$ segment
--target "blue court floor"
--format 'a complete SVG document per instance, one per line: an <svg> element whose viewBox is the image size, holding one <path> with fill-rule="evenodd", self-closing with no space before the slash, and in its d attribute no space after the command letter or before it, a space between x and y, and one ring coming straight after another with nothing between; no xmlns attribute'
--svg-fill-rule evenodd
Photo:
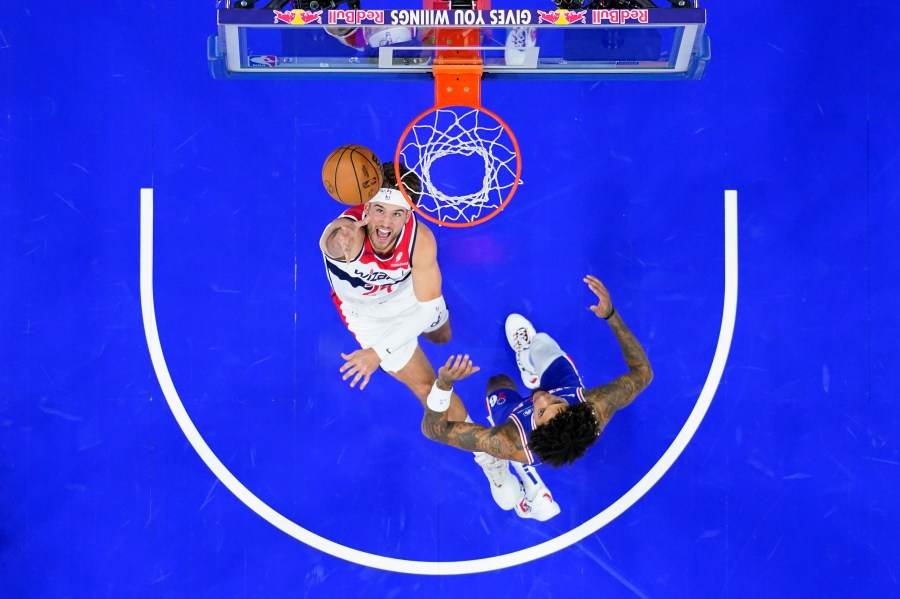
<svg viewBox="0 0 900 599"><path fill-rule="evenodd" d="M3 3L0 13L0 587L0 598L165 597L568 597L890 597L900 595L900 484L897 284L900 219L900 118L897 113L900 8L895 4L706 3L713 54L705 79L691 82L485 82L483 104L503 116L519 137L525 181L503 214L485 224L461 230L434 227L453 329L450 345L422 345L433 363L468 352L483 371L456 386L475 421L484 422L483 389L489 375L517 368L502 331L506 314L519 311L556 339L575 361L588 388L605 383L626 369L612 334L587 309L593 299L581 279L593 273L606 282L617 308L648 352L656 377L650 388L615 418L589 455L570 469L541 469L563 512L544 524L498 510L471 455L424 439L419 430L421 407L404 387L381 372L360 392L340 380L341 354L357 347L333 308L318 246L319 233L342 209L321 188L320 165L333 147L356 142L390 156L405 125L434 101L431 84L407 81L220 81L209 77L204 43L215 30L214 2L49 5L29 0Z"/></svg>

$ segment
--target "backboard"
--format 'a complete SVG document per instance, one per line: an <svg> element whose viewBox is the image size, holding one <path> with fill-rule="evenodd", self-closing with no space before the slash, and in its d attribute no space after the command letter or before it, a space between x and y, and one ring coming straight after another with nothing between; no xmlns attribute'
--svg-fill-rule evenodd
<svg viewBox="0 0 900 599"><path fill-rule="evenodd" d="M710 55L708 38L703 34L707 16L705 9L549 10L326 10L316 11L219 8L218 13L218 33L209 39L208 50L211 71L215 78L350 77L431 78L435 55L442 49L436 29L478 29L478 44L468 48L480 52L484 78L579 78L700 79ZM513 34L521 35L526 27L532 43L511 49L507 42ZM391 34L377 36L370 32L393 31L409 32L400 37L403 41L392 40ZM358 29L345 40L328 32Z"/></svg>

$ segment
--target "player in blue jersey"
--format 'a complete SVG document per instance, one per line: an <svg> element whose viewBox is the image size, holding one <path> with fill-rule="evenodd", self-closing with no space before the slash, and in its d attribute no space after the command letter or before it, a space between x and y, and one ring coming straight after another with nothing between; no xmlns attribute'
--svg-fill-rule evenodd
<svg viewBox="0 0 900 599"><path fill-rule="evenodd" d="M606 287L596 277L587 276L584 280L599 302L590 307L594 314L608 323L618 342L629 371L603 386L585 389L571 360L548 334L537 332L528 320L517 314L509 315L506 324L507 338L515 353L523 383L534 392L527 398L520 395L513 379L506 375L495 375L488 380L486 399L491 428L464 422L449 422L445 411L454 382L465 378L477 371L469 356L453 356L439 369L438 377L428 398L421 430L429 438L464 450L481 451L511 462L523 485L519 500L514 507L517 514L523 517L545 520L557 514L560 509L532 467L541 461L555 467L573 463L595 442L616 411L626 407L652 381L653 373L646 354L613 305Z"/></svg>

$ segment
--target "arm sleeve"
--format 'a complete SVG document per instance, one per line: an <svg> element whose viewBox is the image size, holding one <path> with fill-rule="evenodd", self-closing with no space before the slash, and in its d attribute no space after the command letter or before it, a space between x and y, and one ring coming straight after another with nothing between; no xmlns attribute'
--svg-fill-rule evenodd
<svg viewBox="0 0 900 599"><path fill-rule="evenodd" d="M383 361L394 349L404 345L424 332L433 330L445 322L448 317L448 311L442 295L436 299L425 302L418 302L417 309L414 314L392 330L386 338L372 348Z"/></svg>

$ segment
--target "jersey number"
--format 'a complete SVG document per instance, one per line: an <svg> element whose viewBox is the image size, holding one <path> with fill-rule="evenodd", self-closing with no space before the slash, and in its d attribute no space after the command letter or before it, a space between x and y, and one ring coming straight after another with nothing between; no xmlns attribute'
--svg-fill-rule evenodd
<svg viewBox="0 0 900 599"><path fill-rule="evenodd" d="M384 291L387 293L391 293L393 284L381 285L371 285L367 284L367 287L372 287L361 295L366 296L374 295L380 291Z"/></svg>

